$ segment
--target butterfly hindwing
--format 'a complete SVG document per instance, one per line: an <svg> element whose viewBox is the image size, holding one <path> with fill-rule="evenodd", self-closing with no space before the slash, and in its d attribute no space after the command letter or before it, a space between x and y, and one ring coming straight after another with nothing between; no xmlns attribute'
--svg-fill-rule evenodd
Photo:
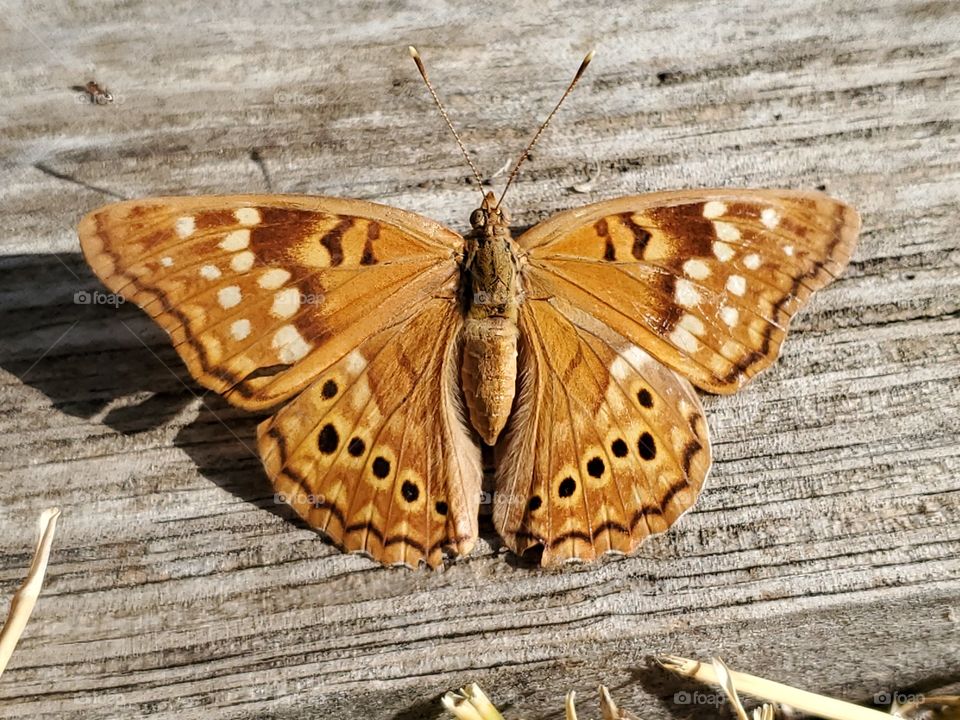
<svg viewBox="0 0 960 720"><path fill-rule="evenodd" d="M542 563L547 566L571 559L592 560L606 552L631 553L648 535L666 530L697 498L709 468L711 454L701 405L690 383L590 316L558 298L528 301L521 309L521 383L516 410L497 471L493 522L509 547L519 554L536 545L543 545Z"/></svg>
<svg viewBox="0 0 960 720"><path fill-rule="evenodd" d="M79 231L85 257L109 289L138 304L166 330L195 379L250 411L274 406L306 387L317 374L383 327L402 321L445 286L448 294L457 280L456 252L463 246L460 236L421 216L363 201L301 196L251 196L153 198L113 204L92 212L82 220Z"/></svg>
<svg viewBox="0 0 960 720"><path fill-rule="evenodd" d="M620 198L561 213L523 234L517 242L527 254L527 294L532 297L561 296L594 316L702 388L713 392L730 393L776 359L790 320L812 293L834 279L849 262L859 227L859 218L853 209L820 193L767 190L705 190L673 192Z"/></svg>
<svg viewBox="0 0 960 720"><path fill-rule="evenodd" d="M276 489L310 525L323 531L344 549L365 552L384 564L417 565L421 560L434 568L442 564L442 549L448 547L458 554L467 553L476 540L481 478L480 450L466 426L458 383L458 336L463 319L454 300L433 299L406 322L380 331L335 365L259 428L260 453Z"/></svg>

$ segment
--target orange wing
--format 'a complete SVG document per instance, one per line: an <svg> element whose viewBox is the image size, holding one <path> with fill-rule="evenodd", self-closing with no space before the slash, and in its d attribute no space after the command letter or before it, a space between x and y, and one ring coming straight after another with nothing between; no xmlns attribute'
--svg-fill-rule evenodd
<svg viewBox="0 0 960 720"><path fill-rule="evenodd" d="M560 213L522 235L517 242L527 254L525 277L529 297L561 297L583 309L702 388L717 393L731 393L777 358L790 320L815 292L840 274L851 257L860 223L855 210L820 193L769 190L698 190L625 197Z"/></svg>
<svg viewBox="0 0 960 720"><path fill-rule="evenodd" d="M203 385L222 394L233 404L252 411L273 407L305 388L312 379L382 328L403 322L433 296L455 292L462 237L422 216L367 202L313 196L245 196L156 198L116 203L93 211L81 220L79 235L86 259L108 288L140 306L168 332L192 375Z"/></svg>
<svg viewBox="0 0 960 720"><path fill-rule="evenodd" d="M287 403L259 426L259 449L272 484L304 519L345 549L363 552L384 563L441 565L443 548L467 553L476 540L481 471L479 447L465 424L457 384L457 341L462 321L456 293L463 239L427 218L362 201L292 196L236 196L148 199L110 205L86 215L79 228L86 259L109 288L141 306L166 329L193 376L243 409L259 410Z"/></svg>
<svg viewBox="0 0 960 720"><path fill-rule="evenodd" d="M316 382L259 427L259 450L275 487L310 525L324 532L346 550L363 552L386 564L441 566L444 547L456 554L467 554L476 541L481 477L480 449L465 423L459 387L459 333L463 321L458 306L449 300L433 299L406 322L377 333L320 376Z"/></svg>
<svg viewBox="0 0 960 720"><path fill-rule="evenodd" d="M525 302L520 311L522 381L517 406L497 469L493 522L509 547L518 553L542 544L544 566L572 559L592 560L607 552L631 553L650 534L663 532L696 501L710 466L710 448L702 408L692 385L586 313L559 298Z"/></svg>

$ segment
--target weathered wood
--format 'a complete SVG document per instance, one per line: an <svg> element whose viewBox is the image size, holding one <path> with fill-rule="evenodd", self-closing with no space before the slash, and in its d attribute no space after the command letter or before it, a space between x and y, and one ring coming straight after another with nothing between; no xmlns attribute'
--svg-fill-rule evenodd
<svg viewBox="0 0 960 720"><path fill-rule="evenodd" d="M45 591L0 686L0 718L158 717L439 718L438 694L475 679L517 716L558 717L564 690L575 687L589 705L599 680L644 718L701 717L713 708L674 703L678 685L643 660L660 649L698 657L720 654L736 667L860 702L890 690L934 692L960 674L960 447L960 242L957 235L960 8L950 2L647 3L611 9L580 2L524 9L456 1L425 8L403 4L125 3L24 6L4 12L0 75L3 98L0 324L0 597L12 596L29 562L36 515L50 504L64 509ZM75 293L100 287L79 258L74 226L84 212L119 196L253 191L305 192L375 199L432 216L462 230L477 198L465 167L405 53L415 41L480 167L490 175L518 152L590 46L598 56L512 191L511 208L520 227L587 200L687 185L822 187L859 207L865 221L861 245L846 276L819 295L797 322L780 362L737 396L705 399L717 460L700 503L670 533L650 541L635 558L545 573L499 554L490 530L473 556L436 575L383 568L333 550L276 504L251 447L256 420L199 393L164 338L135 308L76 304ZM113 105L92 105L70 88L94 78L114 94ZM588 195L572 192L596 163L601 174Z"/></svg>

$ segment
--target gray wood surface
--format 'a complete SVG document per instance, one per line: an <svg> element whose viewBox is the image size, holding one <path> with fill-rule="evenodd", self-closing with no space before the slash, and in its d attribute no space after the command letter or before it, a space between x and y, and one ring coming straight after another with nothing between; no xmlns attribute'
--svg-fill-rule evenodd
<svg viewBox="0 0 960 720"><path fill-rule="evenodd" d="M48 505L64 509L44 593L0 687L1 718L437 718L441 692L477 680L516 717L557 718L568 687L580 691L589 718L599 680L646 720L720 716L711 705L675 703L675 692L693 689L649 665L648 656L664 650L695 657L723 656L732 666L859 702L890 691L930 693L960 679L960 244L956 204L960 193L960 7L949 0L676 2L503 4L174 2L3 3L0 43L0 598L12 596L28 564L37 514ZM640 191L715 185L821 187L859 207L865 222L861 244L845 277L820 294L797 321L780 362L737 396L705 398L717 459L701 501L672 531L647 543L635 557L546 573L506 557L488 528L474 555L439 574L376 567L364 558L338 554L276 504L251 448L256 418L233 410L192 383L162 334L135 308L76 303L75 293L100 288L80 257L74 228L84 212L118 197L227 192L303 192L375 199L434 217L462 230L477 199L464 166L405 51L417 43L452 116L487 176L515 156L560 93L586 49L597 47L595 63L534 154L510 199L516 225L525 226L578 203ZM114 94L112 105L95 106L71 88L94 78ZM601 172L589 195L570 191L596 164Z"/></svg>

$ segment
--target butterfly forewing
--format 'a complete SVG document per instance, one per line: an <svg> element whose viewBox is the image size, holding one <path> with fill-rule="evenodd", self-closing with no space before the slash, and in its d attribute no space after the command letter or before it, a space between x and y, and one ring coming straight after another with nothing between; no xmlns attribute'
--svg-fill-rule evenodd
<svg viewBox="0 0 960 720"><path fill-rule="evenodd" d="M497 474L494 522L510 548L520 553L535 545L543 545L542 564L549 565L571 559L592 560L606 552L630 553L650 534L665 531L697 498L710 464L707 430L699 400L689 383L586 313L557 297L547 300L529 300L521 309L520 322L522 337L520 399Z"/></svg>
<svg viewBox="0 0 960 720"><path fill-rule="evenodd" d="M527 292L530 297L565 297L703 388L715 392L731 392L775 360L792 316L805 304L811 293L836 277L849 261L860 222L855 210L820 193L754 190L706 190L621 198L562 213L531 229L517 240L528 253Z"/></svg>
<svg viewBox="0 0 960 720"><path fill-rule="evenodd" d="M90 213L80 224L81 243L88 261L108 287L144 308L169 334L189 370L200 382L247 410L272 407L301 390L320 372L383 327L403 321L438 291L454 292L457 269L455 254L463 239L434 222L409 213L361 201L295 196L239 196L231 197L161 198L115 204Z"/></svg>

